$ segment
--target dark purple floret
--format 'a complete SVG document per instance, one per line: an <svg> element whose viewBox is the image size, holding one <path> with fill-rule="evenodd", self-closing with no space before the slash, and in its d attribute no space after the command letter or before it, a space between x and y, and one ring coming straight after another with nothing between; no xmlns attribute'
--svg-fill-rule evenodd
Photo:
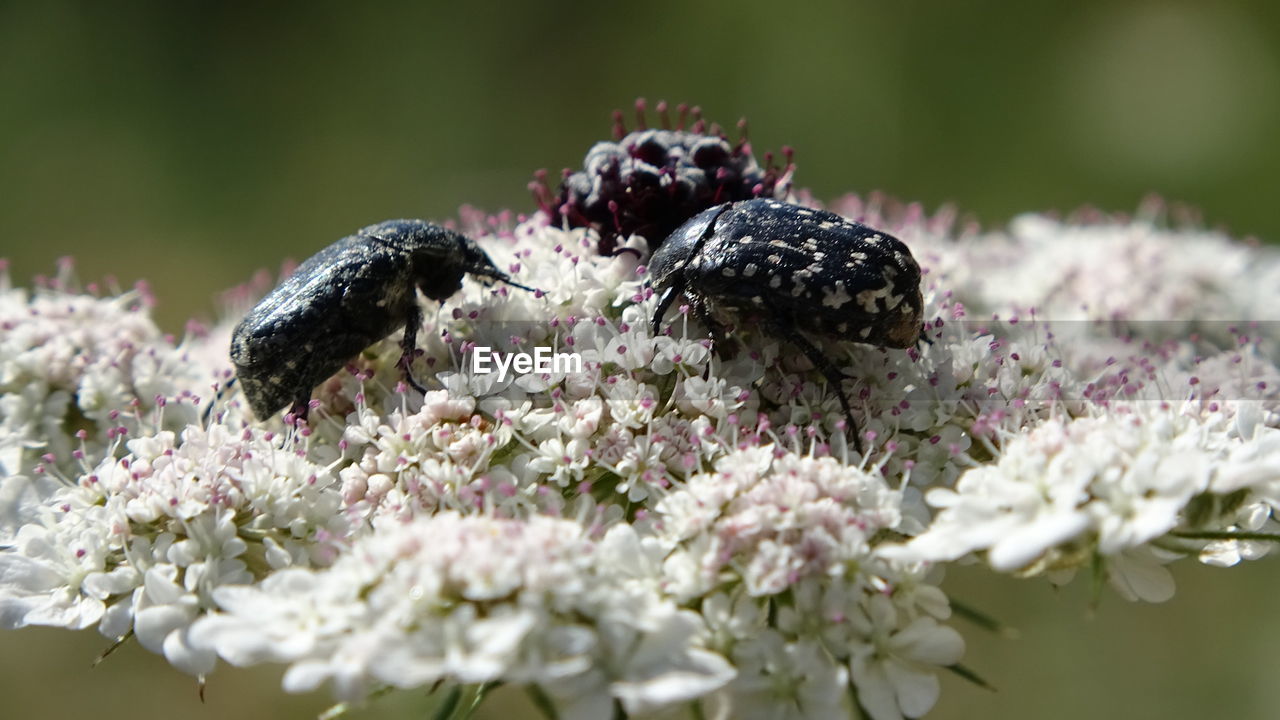
<svg viewBox="0 0 1280 720"><path fill-rule="evenodd" d="M784 165L775 167L772 153L766 153L763 167L753 158L744 120L739 123L740 138L732 143L718 125L707 126L698 107L678 106L674 129L664 101L657 106L662 128L648 128L645 116L646 105L642 98L636 102L637 129L627 133L620 110L614 113L614 140L595 144L587 153L581 171L566 170L557 195L550 190L543 171L531 187L539 203L556 226L591 227L599 233L598 250L603 255L615 255L619 240L632 235L643 235L652 251L677 227L706 208L726 202L762 197L775 199L786 195L794 168L790 148L783 148Z"/></svg>

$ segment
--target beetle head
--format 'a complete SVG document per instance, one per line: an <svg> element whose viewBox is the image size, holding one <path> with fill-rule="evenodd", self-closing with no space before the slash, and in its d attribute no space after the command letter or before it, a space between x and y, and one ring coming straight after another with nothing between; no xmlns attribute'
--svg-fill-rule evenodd
<svg viewBox="0 0 1280 720"><path fill-rule="evenodd" d="M460 290L465 269L458 265L442 261L438 257L414 263L414 281L425 296L435 301L443 301Z"/></svg>
<svg viewBox="0 0 1280 720"><path fill-rule="evenodd" d="M434 300L441 301L460 290L463 276L468 273L480 277L487 285L489 280L496 280L529 291L533 289L514 282L494 264L490 257L470 238L458 232L447 230L450 250L442 256L436 247L415 253L414 266L416 283L426 296Z"/></svg>
<svg viewBox="0 0 1280 720"><path fill-rule="evenodd" d="M648 269L653 286L659 288L668 287L679 282L679 275L684 266L696 255L706 239L714 235L716 219L731 207L733 203L725 203L705 210L687 221L670 234L649 259Z"/></svg>

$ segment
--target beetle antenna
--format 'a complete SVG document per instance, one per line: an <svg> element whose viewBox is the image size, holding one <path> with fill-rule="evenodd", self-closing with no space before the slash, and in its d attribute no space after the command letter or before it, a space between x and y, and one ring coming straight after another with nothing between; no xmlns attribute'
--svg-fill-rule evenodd
<svg viewBox="0 0 1280 720"><path fill-rule="evenodd" d="M538 294L545 294L541 290L515 282L508 277L501 278L502 280L507 285L533 293Z"/></svg>
<svg viewBox="0 0 1280 720"><path fill-rule="evenodd" d="M482 267L467 270L475 275L500 281L508 285L524 290L528 292L545 294L541 290L515 282L506 274L495 268Z"/></svg>

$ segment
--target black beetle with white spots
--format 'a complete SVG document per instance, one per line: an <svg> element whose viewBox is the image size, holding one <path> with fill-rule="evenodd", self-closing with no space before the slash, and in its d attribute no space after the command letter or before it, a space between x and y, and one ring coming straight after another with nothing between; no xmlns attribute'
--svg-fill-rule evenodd
<svg viewBox="0 0 1280 720"><path fill-rule="evenodd" d="M391 220L366 227L328 246L299 265L295 272L255 306L234 330L229 353L245 395L255 415L263 420L291 403L291 415L305 419L312 389L336 372L368 346L403 327L401 364L406 382L423 393L425 389L408 373L422 319L415 288L429 299L442 301L459 291L464 274L500 281L525 290L533 290L510 280L472 239L462 234L422 220Z"/></svg>
<svg viewBox="0 0 1280 720"><path fill-rule="evenodd" d="M658 334L662 318L675 299L686 295L691 309L718 341L725 335L717 315L728 313L747 321L761 321L764 331L795 343L823 374L836 392L849 423L856 449L862 451L852 410L841 383L847 376L807 337L806 333L890 348L909 348L920 340L922 329L921 273L907 246L892 236L830 212L767 199L756 199L710 207L675 230L650 258L651 283L660 296L653 318L653 333Z"/></svg>

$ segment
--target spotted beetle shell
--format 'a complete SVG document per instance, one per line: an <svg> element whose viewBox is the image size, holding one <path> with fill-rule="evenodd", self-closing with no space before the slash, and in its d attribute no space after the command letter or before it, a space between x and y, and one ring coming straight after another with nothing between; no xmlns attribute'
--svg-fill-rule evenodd
<svg viewBox="0 0 1280 720"><path fill-rule="evenodd" d="M659 291L680 284L686 293L713 308L727 308L741 315L790 322L795 329L884 347L907 348L918 342L922 328L921 273L907 246L893 236L826 211L765 199L756 199L715 206L695 216L674 231L650 260L653 283Z"/></svg>

